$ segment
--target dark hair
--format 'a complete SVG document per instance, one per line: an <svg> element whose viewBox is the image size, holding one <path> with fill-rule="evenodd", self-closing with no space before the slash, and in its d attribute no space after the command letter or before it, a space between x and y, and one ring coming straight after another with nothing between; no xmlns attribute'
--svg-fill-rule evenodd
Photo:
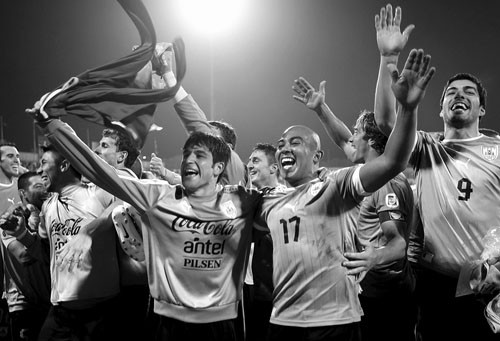
<svg viewBox="0 0 500 341"><path fill-rule="evenodd" d="M460 73L455 75L449 79L448 80L444 88L440 101L440 105L442 108L442 105L446 91L449 85L453 82L457 80L468 80L474 83L477 87L477 88L479 95L480 100L480 104L485 110L486 108L487 93L480 80L474 76L470 74L466 73Z"/></svg>
<svg viewBox="0 0 500 341"><path fill-rule="evenodd" d="M134 163L139 155L140 151L137 147L135 143L130 137L129 135L125 134L120 131L112 129L107 128L103 130L102 135L104 137L109 137L115 140L116 148L117 146L117 151L123 151L127 152L127 156L124 164L126 168L131 168Z"/></svg>
<svg viewBox="0 0 500 341"><path fill-rule="evenodd" d="M212 155L213 161L214 163L219 162L223 162L226 167L231 156L231 150L226 142L221 138L212 134L208 134L203 132L193 132L189 137L185 143L182 151L195 146L204 146L209 150Z"/></svg>
<svg viewBox="0 0 500 341"><path fill-rule="evenodd" d="M236 148L236 143L237 137L233 127L227 123L222 121L209 121L209 124L214 127L219 129L221 133L221 136L225 142L232 145L232 149Z"/></svg>
<svg viewBox="0 0 500 341"><path fill-rule="evenodd" d="M2 154L1 147L7 146L12 147L18 147L15 144L15 143L10 142L2 140L0 142L0 160L3 155Z"/></svg>
<svg viewBox="0 0 500 341"><path fill-rule="evenodd" d="M55 156L55 160L57 165L61 164L62 161L67 159L58 151L58 150L54 145L50 144L45 144L40 147L43 153L50 152L52 152ZM74 175L76 177L80 179L81 177L81 173L79 173L70 163L70 169Z"/></svg>
<svg viewBox="0 0 500 341"><path fill-rule="evenodd" d="M269 165L270 164L277 163L276 156L275 156L277 148L271 144L267 143L258 143L254 146L253 151L261 151L267 156Z"/></svg>
<svg viewBox="0 0 500 341"><path fill-rule="evenodd" d="M29 185L30 181L29 180L34 177L37 176L39 176L38 173L31 171L29 171L19 176L18 181L18 189L28 190Z"/></svg>
<svg viewBox="0 0 500 341"><path fill-rule="evenodd" d="M377 153L381 154L384 152L386 143L387 143L388 137L384 134L381 131L378 127L375 120L375 116L373 112L368 111L364 110L360 114L357 122L360 122L362 126L365 133L364 138L366 140L372 139L373 143L372 148L377 151Z"/></svg>

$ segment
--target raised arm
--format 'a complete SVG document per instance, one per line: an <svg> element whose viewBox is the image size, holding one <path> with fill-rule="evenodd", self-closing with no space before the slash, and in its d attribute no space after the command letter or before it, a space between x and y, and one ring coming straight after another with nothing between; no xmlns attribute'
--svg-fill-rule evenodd
<svg viewBox="0 0 500 341"><path fill-rule="evenodd" d="M425 91L429 83L435 72L435 68L430 67L430 55L424 55L423 50L412 50L400 75L395 65L388 65L391 71L392 83L392 91L399 104L395 126L387 142L384 153L380 156L362 166L359 173L361 182L365 190L369 192L374 192L395 176L406 168L415 141L417 121L417 109L420 102L425 95Z"/></svg>
<svg viewBox="0 0 500 341"><path fill-rule="evenodd" d="M174 97L174 107L187 133L190 134L194 132L212 132L212 128L209 124L206 115L196 102L191 95L188 94L181 85ZM158 65L154 68L155 72L161 75L164 82L162 85L168 88L174 87L176 83L174 71L174 52L171 47L172 43L159 43L158 45L163 46L164 50L157 60Z"/></svg>
<svg viewBox="0 0 500 341"><path fill-rule="evenodd" d="M402 16L402 11L400 7L396 8L394 17L392 7L389 3L386 7L382 7L379 14L375 15L375 24L377 39L377 43L380 54L380 63L375 95L374 113L378 127L388 136L392 130L396 117L396 100L391 89L391 77L388 66L389 65L397 66L399 55L405 46L411 33L415 25L409 25L401 34L400 27Z"/></svg>
<svg viewBox="0 0 500 341"><path fill-rule="evenodd" d="M307 108L315 112L332 140L344 153L348 159L352 161L352 157L354 150L349 142L352 135L350 131L343 121L336 117L325 101L326 93L326 81L322 81L319 86L319 90L317 92L314 88L305 78L301 77L294 81L294 86L291 88L298 94L293 96L293 98L306 105Z"/></svg>

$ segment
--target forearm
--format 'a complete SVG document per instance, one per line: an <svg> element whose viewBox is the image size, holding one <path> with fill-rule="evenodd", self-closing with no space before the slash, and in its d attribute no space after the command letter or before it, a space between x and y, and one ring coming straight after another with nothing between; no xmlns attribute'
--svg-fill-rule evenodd
<svg viewBox="0 0 500 341"><path fill-rule="evenodd" d="M26 233L18 237L16 241L10 243L8 249L16 258L21 264L31 264L34 259L45 261L46 260L46 256L42 248L42 243L41 239L39 235L26 230Z"/></svg>
<svg viewBox="0 0 500 341"><path fill-rule="evenodd" d="M408 163L415 141L416 131L417 109L407 110L400 106L399 112L397 116L395 127L390 135L383 154L375 159L368 162L360 168L360 179L364 189L369 193L374 192L405 169Z"/></svg>
<svg viewBox="0 0 500 341"><path fill-rule="evenodd" d="M388 158L390 163L395 164L395 175L403 171L407 166L410 156L415 144L417 121L417 108L408 108L398 105L398 112L395 124L386 145L384 155Z"/></svg>
<svg viewBox="0 0 500 341"><path fill-rule="evenodd" d="M202 132L211 133L212 131L210 124L208 122L206 115L195 101L191 95L186 94L185 96L180 95L176 95L176 100L181 99L173 105L184 127L188 134L195 132Z"/></svg>
<svg viewBox="0 0 500 341"><path fill-rule="evenodd" d="M390 263L401 259L406 256L406 242L400 235L389 240L387 244L384 247L375 249L376 258L376 265L380 265Z"/></svg>
<svg viewBox="0 0 500 341"><path fill-rule="evenodd" d="M398 55L384 56L381 55L377 82L376 87L374 108L375 118L378 126L381 131L388 136L390 135L396 119L396 100L391 89L391 76L387 65L392 64L397 65L398 59Z"/></svg>
<svg viewBox="0 0 500 341"><path fill-rule="evenodd" d="M324 103L315 110L321 122L328 134L331 139L339 148L343 150L347 157L350 158L352 150L348 143L352 135L348 127L344 123L344 122L334 115L332 111L326 103Z"/></svg>
<svg viewBox="0 0 500 341"><path fill-rule="evenodd" d="M71 165L92 182L102 189L127 202L134 206L141 212L147 209L148 203L145 199L149 197L140 191L140 186L132 179L124 180L121 176L117 174L116 170L105 162L83 143L69 126L58 120L53 120L43 129L49 140L69 161Z"/></svg>

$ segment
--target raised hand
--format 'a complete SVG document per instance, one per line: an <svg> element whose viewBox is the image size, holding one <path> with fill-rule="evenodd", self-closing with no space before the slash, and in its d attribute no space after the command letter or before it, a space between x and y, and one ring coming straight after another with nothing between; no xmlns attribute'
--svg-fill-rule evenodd
<svg viewBox="0 0 500 341"><path fill-rule="evenodd" d="M160 75L158 76L162 76L165 82L169 88L176 86L177 81L174 74L174 63L175 59L173 47L172 43L163 42L156 45L155 54L155 59L158 59L159 68L154 70Z"/></svg>
<svg viewBox="0 0 500 341"><path fill-rule="evenodd" d="M322 81L319 86L319 90L317 92L315 89L305 78L301 77L294 81L292 88L298 95L292 95L294 99L306 105L309 109L314 110L318 110L323 103L324 105L326 94L325 96L326 81Z"/></svg>
<svg viewBox="0 0 500 341"><path fill-rule="evenodd" d="M162 159L156 156L155 153L151 153L150 167L150 171L158 178L165 176L165 168L163 165Z"/></svg>
<svg viewBox="0 0 500 341"><path fill-rule="evenodd" d="M393 18L393 11L392 7L389 3L386 7L382 7L379 14L375 15L375 25L377 37L377 45L382 56L398 55L403 49L408 41L409 37L415 26L411 25L407 26L403 32L400 31L400 27L402 15L402 11L400 7L396 7L395 14Z"/></svg>
<svg viewBox="0 0 500 341"><path fill-rule="evenodd" d="M405 110L412 110L416 108L423 97L424 97L426 89L435 72L435 68L430 66L431 55L424 55L424 51L421 49L417 50L413 49L410 53L408 57L403 70L399 73L396 66L392 64L388 64L392 79L392 83L391 87L397 101L402 105Z"/></svg>

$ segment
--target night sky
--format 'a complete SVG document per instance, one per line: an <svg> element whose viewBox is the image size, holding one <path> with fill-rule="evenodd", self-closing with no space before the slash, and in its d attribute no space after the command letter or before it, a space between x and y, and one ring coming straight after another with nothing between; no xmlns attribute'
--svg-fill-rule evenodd
<svg viewBox="0 0 500 341"><path fill-rule="evenodd" d="M158 41L169 41L180 35L185 40L188 68L183 84L209 116L213 107L213 118L225 120L234 126L238 135L237 151L245 161L256 142L276 142L284 129L293 124L304 124L319 132L328 158L326 165L347 165L340 151L329 140L314 113L292 99L292 81L302 75L317 86L322 79L327 81L327 101L334 112L351 127L361 109L372 109L379 59L375 37L374 16L386 2L377 0L249 0L245 13L229 31L213 35L212 52L208 35L193 28L191 23L179 14L172 0L143 0L155 25ZM4 138L16 143L21 151L33 151L32 120L23 112L41 96L72 76L125 55L139 41L135 28L118 4L111 0L2 0L0 7L2 40L1 61L2 72L0 113L4 123ZM400 68L411 48L422 48L432 55L432 64L438 69L419 111L419 128L428 131L442 131L443 123L439 116L439 99L446 80L457 72L468 72L480 77L488 91L487 111L480 125L500 131L500 64L499 60L500 2L496 0L466 1L407 0L392 4L403 8L403 28L411 23L417 25L400 60ZM174 163L186 136L170 102L158 106L154 121L165 130L150 135L142 153L148 156L155 149L164 158ZM101 127L75 119L67 119L84 141L99 139ZM213 68L213 102L211 98L211 64Z"/></svg>

